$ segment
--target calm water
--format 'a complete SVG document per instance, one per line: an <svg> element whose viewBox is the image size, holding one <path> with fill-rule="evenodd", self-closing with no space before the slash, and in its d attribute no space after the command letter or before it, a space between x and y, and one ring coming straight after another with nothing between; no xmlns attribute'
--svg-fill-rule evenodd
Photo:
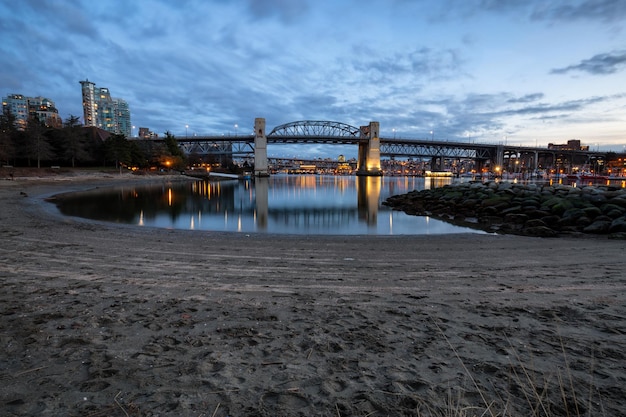
<svg viewBox="0 0 626 417"><path fill-rule="evenodd" d="M157 186L129 186L79 193L60 200L59 209L64 215L75 216L104 221L154 227L193 230L239 232L260 232L284 234L322 234L345 235L367 234L380 235L468 233L482 233L471 229L458 227L428 217L410 216L382 205L388 196L450 184L451 179L439 179L404 177L369 177L298 175L276 175L251 181L234 180L213 182L204 181L167 183Z"/></svg>

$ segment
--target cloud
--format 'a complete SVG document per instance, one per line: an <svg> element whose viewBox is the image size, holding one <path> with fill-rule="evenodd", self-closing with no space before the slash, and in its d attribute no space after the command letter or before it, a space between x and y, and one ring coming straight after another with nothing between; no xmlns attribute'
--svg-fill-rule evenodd
<svg viewBox="0 0 626 417"><path fill-rule="evenodd" d="M620 51L618 52L597 54L589 59L583 60L578 64L572 65L562 68L553 69L550 73L553 74L564 74L573 71L579 71L586 72L593 75L606 75L615 73L621 70L624 65L626 65L626 51Z"/></svg>
<svg viewBox="0 0 626 417"><path fill-rule="evenodd" d="M444 20L448 17L460 16L464 19L479 15L483 12L522 16L535 21L561 22L582 21L580 20L611 22L622 21L626 16L626 3L622 0L554 0L550 1L540 0L448 0L440 3L440 10L437 18Z"/></svg>
<svg viewBox="0 0 626 417"><path fill-rule="evenodd" d="M65 36L74 34L84 36L91 39L96 39L99 37L97 27L85 12L81 5L74 2L44 2L36 0L24 0L13 4L17 8L16 12L20 12L29 17L28 23L25 27L37 28L38 26L47 27L51 25L57 30Z"/></svg>
<svg viewBox="0 0 626 417"><path fill-rule="evenodd" d="M562 0L548 3L542 2L536 6L530 18L541 20L553 20L562 21L585 20L618 21L626 17L626 3L622 0L586 0L580 1Z"/></svg>
<svg viewBox="0 0 626 417"><path fill-rule="evenodd" d="M304 0L248 0L248 8L254 20L260 19L264 19L272 17L276 17L284 23L292 23L296 21L305 14L309 8L308 3Z"/></svg>
<svg viewBox="0 0 626 417"><path fill-rule="evenodd" d="M522 97L517 97L507 100L508 103L527 103L536 101L541 99L544 97L544 93L535 93L533 94L528 94Z"/></svg>

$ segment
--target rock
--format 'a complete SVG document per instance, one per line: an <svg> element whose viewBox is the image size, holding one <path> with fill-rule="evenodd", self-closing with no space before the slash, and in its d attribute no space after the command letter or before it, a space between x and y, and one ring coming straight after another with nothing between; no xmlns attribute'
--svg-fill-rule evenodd
<svg viewBox="0 0 626 417"><path fill-rule="evenodd" d="M607 216L613 219L616 219L620 217L624 214L624 212L623 210L619 210L616 209L612 210L605 214L607 215Z"/></svg>
<svg viewBox="0 0 626 417"><path fill-rule="evenodd" d="M528 216L524 214L514 213L510 213L505 215L504 220L505 223L518 224L524 224L528 221Z"/></svg>
<svg viewBox="0 0 626 417"><path fill-rule="evenodd" d="M603 234L608 233L612 222L604 220L596 220L591 224L583 229L583 232L587 233L596 234Z"/></svg>
<svg viewBox="0 0 626 417"><path fill-rule="evenodd" d="M528 210L524 209L524 213L530 218L537 219L541 219L550 215L550 213L548 212L536 209L532 209Z"/></svg>
<svg viewBox="0 0 626 417"><path fill-rule="evenodd" d="M582 209L585 215L586 216L590 218L594 218L602 214L602 212L599 207L591 206L590 207L586 207Z"/></svg>
<svg viewBox="0 0 626 417"><path fill-rule="evenodd" d="M501 214L506 216L507 215L512 214L516 214L521 212L522 211L522 207L519 205L514 205L516 206L511 206L504 209L500 211Z"/></svg>
<svg viewBox="0 0 626 417"><path fill-rule="evenodd" d="M616 197L612 199L611 200L611 204L614 204L626 209L626 196L624 196L620 195Z"/></svg>
<svg viewBox="0 0 626 417"><path fill-rule="evenodd" d="M626 233L626 217L620 217L612 221L609 227L609 233Z"/></svg>
<svg viewBox="0 0 626 417"><path fill-rule="evenodd" d="M548 226L543 220L537 219L531 219L527 221L524 226L525 228L544 227L548 227Z"/></svg>
<svg viewBox="0 0 626 417"><path fill-rule="evenodd" d="M536 226L532 227L523 228L523 232L525 235L537 237L555 237L559 234L557 232L545 226Z"/></svg>
<svg viewBox="0 0 626 417"><path fill-rule="evenodd" d="M483 207L503 207L507 205L509 201L509 199L501 196L496 196L485 199L481 202L483 203L481 203Z"/></svg>
<svg viewBox="0 0 626 417"><path fill-rule="evenodd" d="M596 234L624 234L626 227L626 190L614 187L596 186L573 187L561 185L552 186L533 184L528 185L498 182L493 181L484 184L477 182L450 185L428 190L410 192L402 196L392 196L384 203L395 209L402 210L409 214L436 216L446 221L454 221L485 230L534 236L550 237L565 233L575 235L583 233Z"/></svg>
<svg viewBox="0 0 626 417"><path fill-rule="evenodd" d="M484 216L480 218L479 217L479 222L486 225L492 225L490 226L502 224L504 221L502 217L496 216Z"/></svg>
<svg viewBox="0 0 626 417"><path fill-rule="evenodd" d="M571 208L573 208L573 204L571 202L564 199L561 199L559 202L551 207L551 213L558 215L562 215L565 211Z"/></svg>

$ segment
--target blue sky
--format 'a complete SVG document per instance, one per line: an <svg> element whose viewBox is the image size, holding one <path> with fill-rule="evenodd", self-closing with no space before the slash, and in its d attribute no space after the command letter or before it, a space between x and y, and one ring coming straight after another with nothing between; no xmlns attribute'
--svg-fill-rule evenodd
<svg viewBox="0 0 626 417"><path fill-rule="evenodd" d="M190 134L252 132L255 117L265 117L268 128L298 120L333 120L359 126L377 120L381 125L381 136L486 142L505 142L532 146L578 139L594 148L624 151L626 143L626 0L238 0L19 0L0 0L0 93L47 97L55 101L63 120L71 114L82 117L80 80L88 79L129 102L133 124L161 134L167 130L177 135ZM330 157L335 153L309 148L302 153L321 152Z"/></svg>

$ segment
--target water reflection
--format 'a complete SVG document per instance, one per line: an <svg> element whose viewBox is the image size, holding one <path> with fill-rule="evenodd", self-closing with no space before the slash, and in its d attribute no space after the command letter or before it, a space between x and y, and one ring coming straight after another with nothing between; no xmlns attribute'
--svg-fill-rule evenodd
<svg viewBox="0 0 626 417"><path fill-rule="evenodd" d="M381 205L388 196L443 185L451 180L401 177L355 177L303 175L299 176L275 176L268 178L258 178L253 181L222 181L216 182L200 181L162 184L158 186L123 187L80 193L60 199L59 209L63 214L100 220L154 227L194 230L304 234L336 234L343 235L366 234L388 235L399 234L435 234L469 232L475 231L425 217L410 216Z"/></svg>
<svg viewBox="0 0 626 417"><path fill-rule="evenodd" d="M375 228L377 225L379 200L382 182L382 178L380 177L359 176L357 179L357 202L359 218L366 223L369 229Z"/></svg>

